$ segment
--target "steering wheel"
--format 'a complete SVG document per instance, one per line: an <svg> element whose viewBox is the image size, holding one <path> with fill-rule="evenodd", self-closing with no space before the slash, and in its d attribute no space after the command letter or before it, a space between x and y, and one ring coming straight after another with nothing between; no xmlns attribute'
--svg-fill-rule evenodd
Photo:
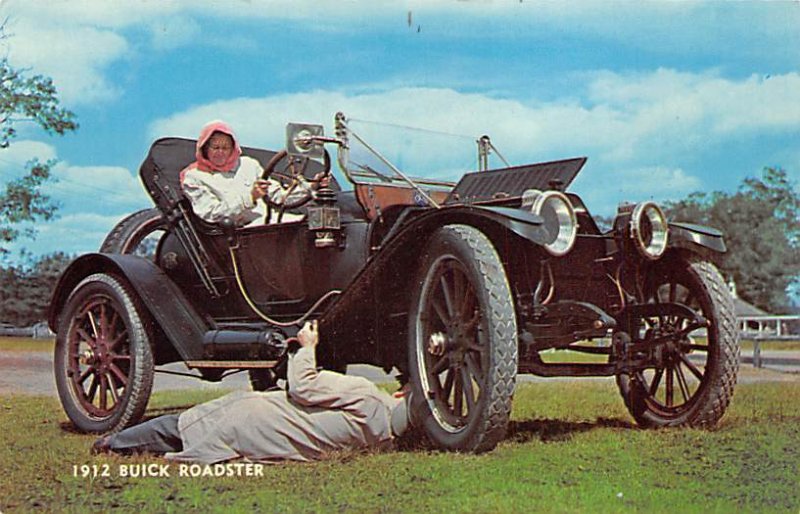
<svg viewBox="0 0 800 514"><path fill-rule="evenodd" d="M265 166L261 178L266 181L275 171L281 161L288 158L288 162L285 168L289 173L285 177L291 181L283 200L274 201L266 196L263 199L268 207L275 206L279 208L279 221L286 209L294 209L304 205L314 198L314 189L312 185L320 179L308 179L304 174L310 161L308 157L299 157L289 156L285 149L275 154ZM330 177L331 162L329 153L325 149L324 154L323 169L320 177ZM286 198L298 188L303 192L288 202Z"/></svg>

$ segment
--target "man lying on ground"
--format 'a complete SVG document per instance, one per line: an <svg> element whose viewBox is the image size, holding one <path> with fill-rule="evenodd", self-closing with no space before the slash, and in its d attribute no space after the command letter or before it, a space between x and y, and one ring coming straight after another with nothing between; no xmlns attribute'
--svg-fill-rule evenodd
<svg viewBox="0 0 800 514"><path fill-rule="evenodd" d="M98 439L91 448L93 453L111 452L125 454L144 452L164 455L168 460L214 463L240 458L255 462L287 459L305 461L317 459L329 451L385 446L405 431L409 424L409 398L396 398L380 389L367 379L317 369L315 352L318 341L317 322L306 324L297 335L300 349L288 357L287 389L264 392L238 391L192 408L182 413L162 416Z"/></svg>

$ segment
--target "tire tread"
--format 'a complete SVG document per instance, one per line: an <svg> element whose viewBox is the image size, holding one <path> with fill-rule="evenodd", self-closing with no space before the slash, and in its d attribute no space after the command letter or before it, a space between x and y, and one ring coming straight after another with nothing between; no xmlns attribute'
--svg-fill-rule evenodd
<svg viewBox="0 0 800 514"><path fill-rule="evenodd" d="M479 453L492 450L505 436L510 416L515 385L518 361L516 316L508 282L500 257L488 237L475 227L464 225L447 225L440 228L433 238L455 238L464 243L468 260L474 263L477 270L483 277L488 301L486 316L489 320L488 325L493 332L488 339L491 343L489 373L484 394L487 395L483 412L479 414L479 425L472 431L472 435L452 449Z"/></svg>
<svg viewBox="0 0 800 514"><path fill-rule="evenodd" d="M151 345L151 338L145 316L149 315L123 280L113 275L104 273L96 273L86 277L76 286L67 302L67 308L60 324L55 351L56 355L54 363L57 388L62 405L68 416L81 431L94 433L115 432L137 423L144 414L152 389L154 375L153 371L154 365ZM81 289L99 282L113 290L122 306L128 314L130 326L129 343L133 356L133 374L130 378L122 405L122 411L102 420L91 419L78 407L73 404L72 395L66 374L66 334L69 324L69 311L73 302L81 293Z"/></svg>
<svg viewBox="0 0 800 514"><path fill-rule="evenodd" d="M642 400L638 398L637 386L632 386L630 377L621 381L619 376L620 391L626 406L639 425L648 428L656 428L668 426L688 426L696 428L713 428L723 416L732 400L737 379L740 360L740 348L733 299L722 276L714 264L697 256L690 256L684 261L686 272L694 273L707 290L717 325L718 362L714 368L706 370L709 382L687 415L671 420L665 420L658 418L641 404Z"/></svg>
<svg viewBox="0 0 800 514"><path fill-rule="evenodd" d="M100 253L122 253L131 237L135 235L142 225L149 224L162 217L161 211L155 207L138 211L129 215L116 224L105 238L99 249Z"/></svg>

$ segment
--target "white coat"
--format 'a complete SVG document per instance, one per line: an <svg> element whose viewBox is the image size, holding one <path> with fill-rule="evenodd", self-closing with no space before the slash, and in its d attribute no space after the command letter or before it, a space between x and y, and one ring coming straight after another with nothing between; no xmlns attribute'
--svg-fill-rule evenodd
<svg viewBox="0 0 800 514"><path fill-rule="evenodd" d="M253 183L262 176L263 170L258 161L250 157L241 156L237 167L229 171L203 171L195 167L187 170L183 178L183 191L190 200L194 211L200 218L211 223L217 223L226 218L231 219L236 226L255 225L263 223L266 213L266 207L263 201L253 202L251 194ZM281 203L287 199L291 202L303 195L302 189L296 188L290 193L276 180L268 179L267 197L274 203ZM292 221L301 217L286 214L283 221Z"/></svg>

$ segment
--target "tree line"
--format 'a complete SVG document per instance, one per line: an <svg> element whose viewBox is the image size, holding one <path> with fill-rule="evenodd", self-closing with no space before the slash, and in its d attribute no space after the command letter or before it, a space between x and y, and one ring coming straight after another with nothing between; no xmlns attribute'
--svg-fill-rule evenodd
<svg viewBox="0 0 800 514"><path fill-rule="evenodd" d="M785 170L778 167L766 167L759 178L747 177L734 194L717 191L709 193L697 192L680 201L668 203L664 211L671 220L689 221L714 227L723 231L728 250L721 261L721 270L726 279L734 281L739 297L770 313L800 312L800 252L800 196L796 185L790 181ZM791 299L790 290L794 291L795 297Z"/></svg>
<svg viewBox="0 0 800 514"><path fill-rule="evenodd" d="M41 162L36 158L26 163L20 176L0 184L0 321L20 326L25 326L44 319L51 292L59 275L70 259L63 252L37 258L22 254L21 264L3 264L8 256L8 244L22 238L35 238L35 223L48 221L56 215L58 206L40 187L53 179L52 168L56 161ZM12 144L22 126L35 125L49 134L62 135L78 128L75 113L61 107L56 88L51 78L12 66L4 55L0 60L0 154ZM6 40L5 23L0 23L0 41Z"/></svg>
<svg viewBox="0 0 800 514"><path fill-rule="evenodd" d="M51 296L59 277L73 257L62 252L58 252L53 254L35 258L30 255L28 261L20 264L0 266L0 321L11 324L17 327L26 327L45 319Z"/></svg>

